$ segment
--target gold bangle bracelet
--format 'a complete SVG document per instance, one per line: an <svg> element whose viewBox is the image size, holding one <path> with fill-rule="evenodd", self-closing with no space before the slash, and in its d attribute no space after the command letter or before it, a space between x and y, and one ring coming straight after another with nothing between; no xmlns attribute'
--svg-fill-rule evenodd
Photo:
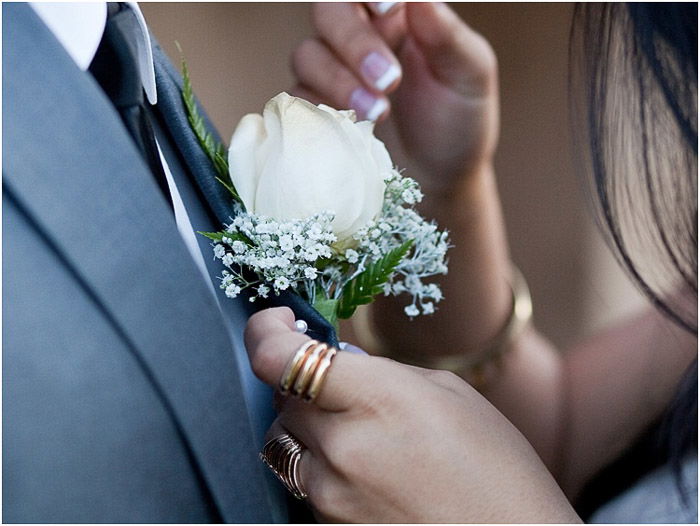
<svg viewBox="0 0 700 526"><path fill-rule="evenodd" d="M530 292L522 273L514 266L512 266L510 285L512 293L512 308L508 318L495 337L485 344L481 350L467 351L457 354L434 356L419 356L406 353L384 354L385 356L408 364L427 368L451 371L463 377L474 374L478 376L487 364L498 361L510 348L530 323L532 316L532 302Z"/></svg>

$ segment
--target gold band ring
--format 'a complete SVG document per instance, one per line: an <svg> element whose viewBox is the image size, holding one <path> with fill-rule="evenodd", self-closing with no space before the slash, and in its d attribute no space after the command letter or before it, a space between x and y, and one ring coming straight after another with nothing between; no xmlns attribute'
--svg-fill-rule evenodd
<svg viewBox="0 0 700 526"><path fill-rule="evenodd" d="M323 355L321 356L319 365L315 369L314 374L309 387L304 396L304 399L309 402L314 401L318 395L325 379L333 359L337 353L337 350L333 347L328 347Z"/></svg>
<svg viewBox="0 0 700 526"><path fill-rule="evenodd" d="M288 363L281 377L279 387L280 392L285 395L288 394L290 389L294 383L298 374L306 359L307 353L311 347L318 344L319 342L315 340L309 340L302 345L296 352L292 359Z"/></svg>
<svg viewBox="0 0 700 526"><path fill-rule="evenodd" d="M304 449L300 442L289 433L285 433L272 439L265 444L259 455L261 459L273 472L291 494L298 499L302 500L308 497L302 485L299 471L301 458Z"/></svg>
<svg viewBox="0 0 700 526"><path fill-rule="evenodd" d="M305 361L297 377L291 390L291 393L296 396L302 396L312 381L312 378L319 363L320 357L323 351L324 351L329 347L324 343L320 343L310 348L310 355Z"/></svg>
<svg viewBox="0 0 700 526"><path fill-rule="evenodd" d="M279 392L284 395L291 394L301 398L308 402L314 401L320 392L332 362L338 351L337 349L315 340L308 340L294 354L286 366L279 383Z"/></svg>

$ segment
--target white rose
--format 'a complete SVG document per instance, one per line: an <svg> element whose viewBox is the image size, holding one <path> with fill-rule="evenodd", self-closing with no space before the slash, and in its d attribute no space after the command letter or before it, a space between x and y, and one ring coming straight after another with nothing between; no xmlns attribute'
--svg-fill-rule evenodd
<svg viewBox="0 0 700 526"><path fill-rule="evenodd" d="M330 211L336 214L332 226L339 243L346 241L359 229L378 216L382 208L385 185L384 181L393 171L392 161L383 143L373 136L373 123L368 121L356 122L354 111L338 111L324 105L317 106L282 92L267 103L262 114L249 114L242 119L233 134L229 151L229 166L231 178L248 212L271 217L278 221L307 218L321 212Z"/></svg>

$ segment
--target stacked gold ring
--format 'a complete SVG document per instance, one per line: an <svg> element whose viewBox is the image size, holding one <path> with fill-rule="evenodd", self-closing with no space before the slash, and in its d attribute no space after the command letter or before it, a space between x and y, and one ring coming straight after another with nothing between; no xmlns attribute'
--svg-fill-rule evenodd
<svg viewBox="0 0 700 526"><path fill-rule="evenodd" d="M303 488L299 473L300 463L303 450L303 446L291 434L285 433L274 438L267 442L260 453L261 460L268 466L292 495L300 500L307 498L307 494Z"/></svg>
<svg viewBox="0 0 700 526"><path fill-rule="evenodd" d="M316 399L324 382L333 359L338 352L336 348L314 340L309 340L300 347L289 361L280 379L279 389L282 394L291 394L310 402Z"/></svg>

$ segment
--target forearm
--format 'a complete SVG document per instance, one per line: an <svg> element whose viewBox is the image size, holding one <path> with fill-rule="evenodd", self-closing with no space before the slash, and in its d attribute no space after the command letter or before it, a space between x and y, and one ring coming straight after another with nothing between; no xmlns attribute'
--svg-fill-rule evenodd
<svg viewBox="0 0 700 526"><path fill-rule="evenodd" d="M531 326L514 343L492 373L489 379L480 390L483 395L511 421L528 440L553 475L560 481L564 468L562 440L566 432L566 399L563 395L565 383L565 366L563 356Z"/></svg>
<svg viewBox="0 0 700 526"><path fill-rule="evenodd" d="M449 273L440 282L445 298L435 314L407 321L403 308L404 298L386 298L372 306L373 328L379 338L382 352L400 360L402 356L437 356L441 354L478 353L497 335L510 315L512 307L512 291L509 285L511 266L493 169L489 166L467 178L459 190L439 197L427 195L421 212L451 232L453 246L449 253ZM561 432L560 416L562 409L561 389L562 361L558 352L530 327L514 340L497 372L489 371L489 381L481 391L527 438L553 473L560 471L557 445Z"/></svg>
<svg viewBox="0 0 700 526"><path fill-rule="evenodd" d="M684 373L696 357L697 340L654 310L650 309L645 313L562 352L557 351L533 329L526 331L515 343L481 392L496 407L525 435L570 498L575 498L586 482L601 469L625 451L643 431L659 417L668 406Z"/></svg>
<svg viewBox="0 0 700 526"><path fill-rule="evenodd" d="M561 413L566 417L565 434L562 440L562 470L560 482L570 496L575 496L589 478L627 449L647 427L660 417L670 404L686 371L697 357L697 337L686 332L650 306L646 312L577 345L563 354L563 378L565 407Z"/></svg>

